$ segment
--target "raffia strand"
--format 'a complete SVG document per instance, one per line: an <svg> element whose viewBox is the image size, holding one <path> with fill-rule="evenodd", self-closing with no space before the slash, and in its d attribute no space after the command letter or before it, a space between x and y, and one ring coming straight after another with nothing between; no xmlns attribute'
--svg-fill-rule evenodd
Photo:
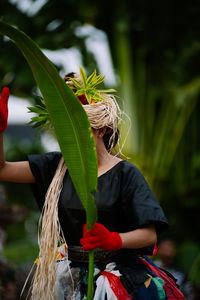
<svg viewBox="0 0 200 300"><path fill-rule="evenodd" d="M55 284L56 280L55 257L58 244L61 236L64 242L64 238L58 217L58 203L63 183L63 179L67 169L66 165L62 156L53 179L50 185L46 194L45 201L42 213L39 222L39 228L41 228L41 232L38 236L39 252L38 262L36 268L33 278L31 299L36 300L55 300L56 298Z"/></svg>

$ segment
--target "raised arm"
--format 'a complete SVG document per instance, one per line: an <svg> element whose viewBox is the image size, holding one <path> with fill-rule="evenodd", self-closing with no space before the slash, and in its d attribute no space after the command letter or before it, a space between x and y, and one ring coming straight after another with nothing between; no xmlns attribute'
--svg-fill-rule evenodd
<svg viewBox="0 0 200 300"><path fill-rule="evenodd" d="M0 181L6 181L24 183L30 183L35 181L35 179L31 171L28 161L14 162L7 162L5 161L3 145L3 133L6 129L7 127L8 111L8 107L9 89L5 87L2 92L0 99Z"/></svg>

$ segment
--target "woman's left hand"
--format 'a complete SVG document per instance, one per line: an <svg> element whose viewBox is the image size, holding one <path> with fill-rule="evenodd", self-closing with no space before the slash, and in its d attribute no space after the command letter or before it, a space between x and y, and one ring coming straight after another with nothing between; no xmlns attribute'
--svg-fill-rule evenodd
<svg viewBox="0 0 200 300"><path fill-rule="evenodd" d="M103 225L99 223L95 223L93 228L91 230L87 231L87 225L85 224L83 228L83 237L80 241L81 245L83 246L83 250L88 251L98 248L105 250L118 250L122 248L122 240L120 236L117 232L111 232Z"/></svg>

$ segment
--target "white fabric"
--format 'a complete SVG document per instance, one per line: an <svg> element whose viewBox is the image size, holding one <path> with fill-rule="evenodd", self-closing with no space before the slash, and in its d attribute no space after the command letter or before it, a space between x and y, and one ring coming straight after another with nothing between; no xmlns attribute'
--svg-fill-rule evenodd
<svg viewBox="0 0 200 300"><path fill-rule="evenodd" d="M106 276L104 275L100 275L96 282L97 287L96 288L95 294L93 300L103 300L105 299L105 295L107 295L107 299L110 300L117 300L117 298L111 288L108 280ZM121 276L120 272L116 270L114 271L115 266L116 268L116 264L114 263L110 263L106 265L106 267L105 271L109 272L119 277Z"/></svg>
<svg viewBox="0 0 200 300"><path fill-rule="evenodd" d="M66 287L67 286L69 286L69 279L67 275L69 274L69 262L67 259L63 259L56 263L56 296L58 300L62 300L64 299L64 295Z"/></svg>
<svg viewBox="0 0 200 300"><path fill-rule="evenodd" d="M81 298L79 287L79 280L76 280L79 278L80 268L70 268L70 263L72 262L67 259L68 258L64 258L56 262L56 299L58 300L62 300L66 299L71 300L80 300ZM73 287L72 283L72 279L73 277L76 281L76 286Z"/></svg>

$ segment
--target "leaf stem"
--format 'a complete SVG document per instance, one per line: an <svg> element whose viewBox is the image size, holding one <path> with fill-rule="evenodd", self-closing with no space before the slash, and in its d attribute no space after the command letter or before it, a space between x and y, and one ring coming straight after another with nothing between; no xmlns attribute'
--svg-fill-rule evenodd
<svg viewBox="0 0 200 300"><path fill-rule="evenodd" d="M93 298L94 287L93 283L93 279L94 265L94 251L90 251L89 255L89 259L88 274L88 283L87 296L87 300L92 300Z"/></svg>

